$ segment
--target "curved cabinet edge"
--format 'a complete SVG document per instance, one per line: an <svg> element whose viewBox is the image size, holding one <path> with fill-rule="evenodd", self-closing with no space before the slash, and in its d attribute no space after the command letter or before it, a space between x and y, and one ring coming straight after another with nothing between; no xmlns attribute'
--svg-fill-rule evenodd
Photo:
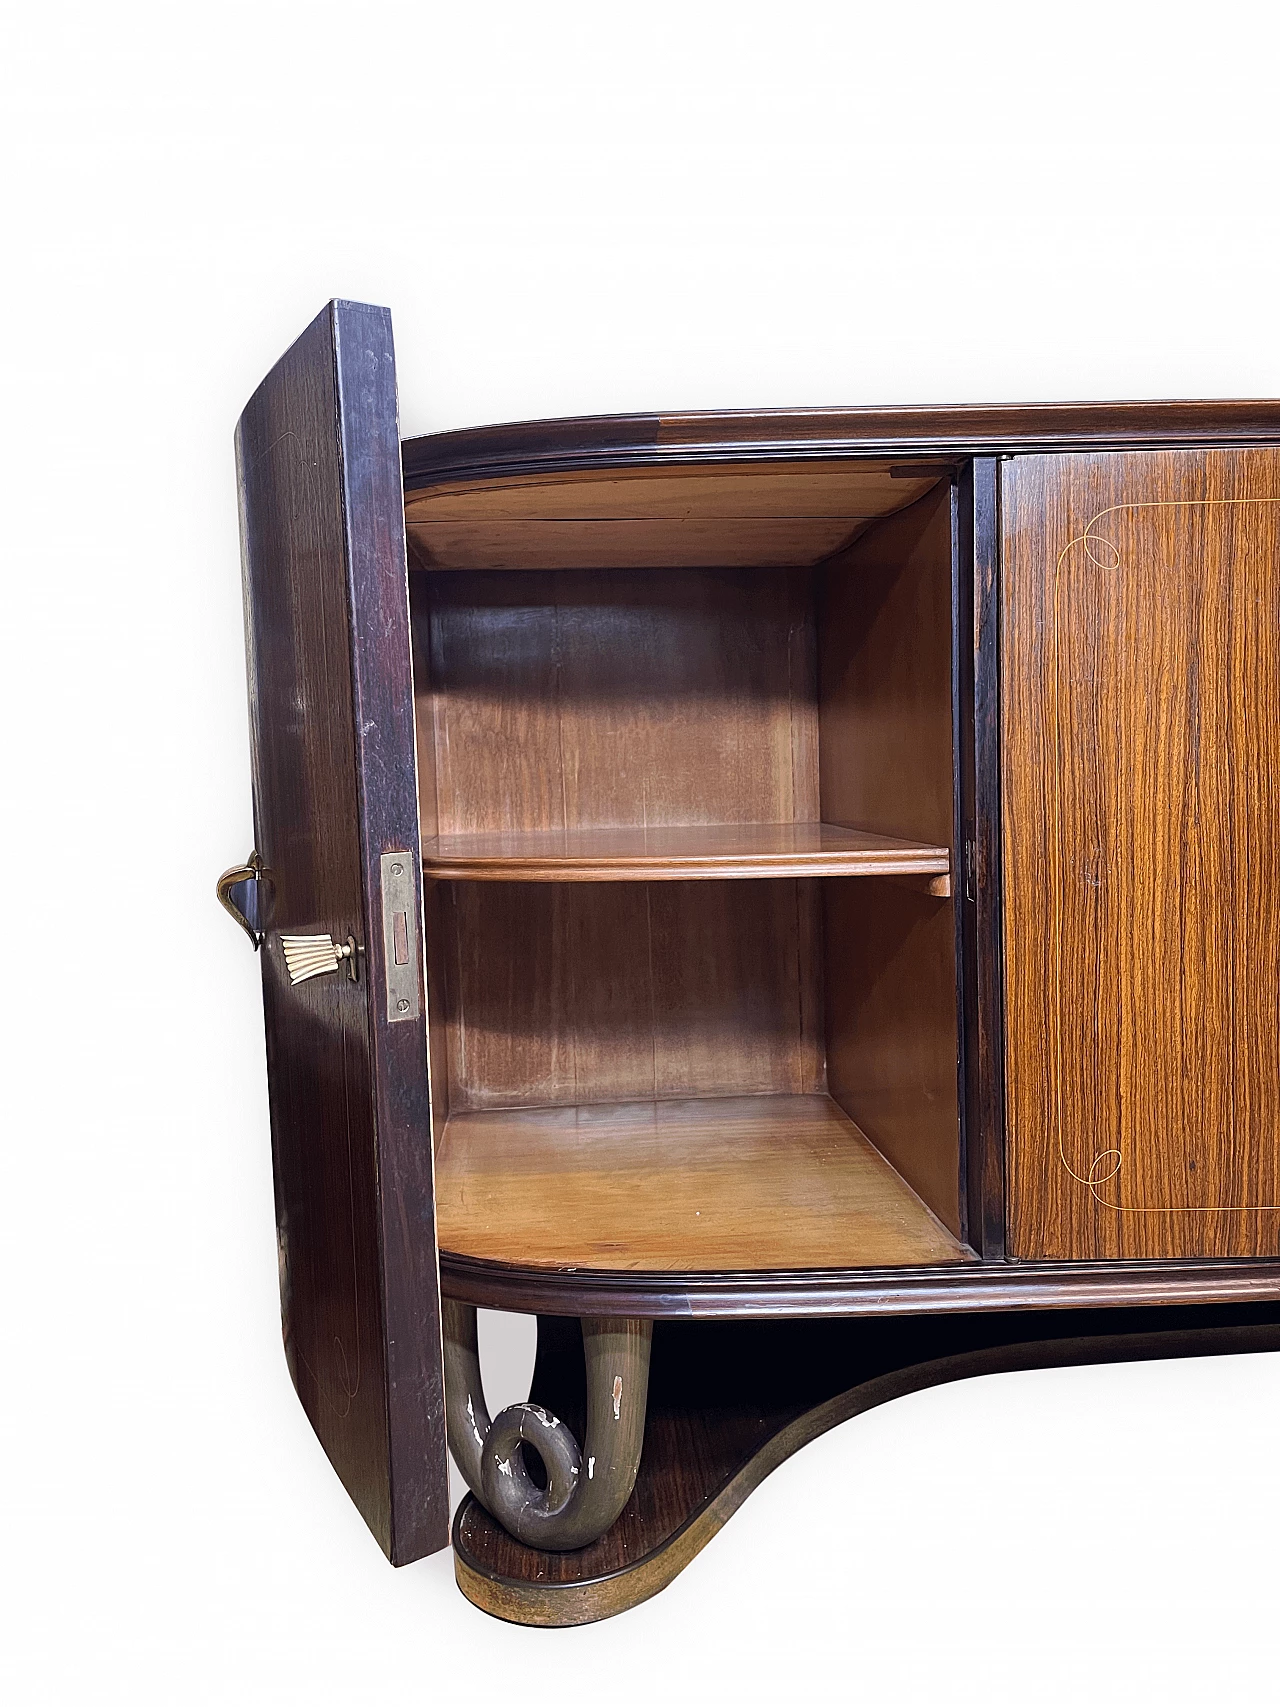
<svg viewBox="0 0 1280 1707"><path fill-rule="evenodd" d="M1257 1303L1280 1300L1280 1262L1268 1258L1193 1262L1033 1263L966 1263L919 1269L718 1273L642 1273L631 1271L533 1269L458 1256L442 1250L439 1259L443 1294L480 1307L555 1316L636 1316L654 1319L803 1317L912 1314L923 1311L963 1313L1011 1310Z"/></svg>
<svg viewBox="0 0 1280 1707"><path fill-rule="evenodd" d="M550 419L455 430L408 438L402 442L404 485L410 493L457 481L596 468L621 468L707 461L837 456L905 455L962 458L992 453L1073 448L1116 449L1268 443L1280 433L1280 404L1273 400L1171 400L1027 405L822 409L653 414Z"/></svg>

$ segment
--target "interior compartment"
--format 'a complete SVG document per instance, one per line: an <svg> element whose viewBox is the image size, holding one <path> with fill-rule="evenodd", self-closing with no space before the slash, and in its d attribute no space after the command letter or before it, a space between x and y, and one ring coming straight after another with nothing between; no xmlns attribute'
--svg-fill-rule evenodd
<svg viewBox="0 0 1280 1707"><path fill-rule="evenodd" d="M826 1268L964 1261L954 939L950 477L936 466L825 462L525 478L408 497L440 1248L507 1264L670 1270Z"/></svg>

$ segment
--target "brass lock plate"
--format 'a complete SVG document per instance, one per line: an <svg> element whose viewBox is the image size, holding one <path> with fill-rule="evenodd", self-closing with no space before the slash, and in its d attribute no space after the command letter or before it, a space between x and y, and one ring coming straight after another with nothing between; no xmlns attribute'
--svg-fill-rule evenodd
<svg viewBox="0 0 1280 1707"><path fill-rule="evenodd" d="M420 1015L420 972L421 950L417 921L416 896L412 856L401 851L381 855L381 879L384 955L388 1022L416 1020Z"/></svg>

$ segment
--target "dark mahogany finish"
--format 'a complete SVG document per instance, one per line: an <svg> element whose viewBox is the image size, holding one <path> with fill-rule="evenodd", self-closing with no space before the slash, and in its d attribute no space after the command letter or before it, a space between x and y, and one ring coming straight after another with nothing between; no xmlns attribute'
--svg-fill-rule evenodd
<svg viewBox="0 0 1280 1707"><path fill-rule="evenodd" d="M271 895L262 962L286 1349L298 1393L331 1461L388 1556L399 1564L445 1545L448 1519L441 1352L424 1019L389 1024L384 982L379 860L384 851L404 850L410 871L420 870L402 491L390 316L384 309L337 302L326 308L273 370L248 404L238 430L256 837ZM280 943L282 933L358 940L359 982L331 974L291 988Z"/></svg>
<svg viewBox="0 0 1280 1707"><path fill-rule="evenodd" d="M952 455L962 458L993 453L1087 447L1125 448L1264 443L1280 440L1280 401L1173 401L978 406L742 411L594 417L525 422L435 434L407 440L403 448L406 491L442 482L542 470L756 458L849 455Z"/></svg>
<svg viewBox="0 0 1280 1707"><path fill-rule="evenodd" d="M1260 1259L1162 1262L973 1262L934 1266L802 1271L643 1274L625 1271L569 1269L553 1271L496 1264L442 1252L440 1262L444 1294L485 1307L548 1315L645 1316L660 1319L912 1315L920 1312L985 1313L1039 1309L1235 1303L1280 1299L1280 1262Z"/></svg>
<svg viewBox="0 0 1280 1707"><path fill-rule="evenodd" d="M1000 771L999 726L999 563L998 462L990 457L977 457L965 472L958 487L956 618L957 745L957 800L960 875L958 879L962 1022L962 1105L965 1119L969 1239L988 1260L1005 1255L1004 1189L1003 1018L1001 962Z"/></svg>

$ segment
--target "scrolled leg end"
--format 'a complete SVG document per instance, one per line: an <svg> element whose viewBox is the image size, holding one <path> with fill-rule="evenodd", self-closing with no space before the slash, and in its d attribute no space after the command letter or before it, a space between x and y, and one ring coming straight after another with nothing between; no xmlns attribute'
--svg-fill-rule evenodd
<svg viewBox="0 0 1280 1707"><path fill-rule="evenodd" d="M653 1323L637 1319L582 1321L587 1382L587 1429L582 1448L564 1422L534 1403L513 1404L491 1421L483 1398L474 1307L444 1301L446 1405L450 1448L474 1495L503 1527L525 1544L556 1552L587 1546L610 1529L632 1493L643 1443ZM546 1472L546 1487L537 1486L525 1461L525 1446L537 1452Z"/></svg>

